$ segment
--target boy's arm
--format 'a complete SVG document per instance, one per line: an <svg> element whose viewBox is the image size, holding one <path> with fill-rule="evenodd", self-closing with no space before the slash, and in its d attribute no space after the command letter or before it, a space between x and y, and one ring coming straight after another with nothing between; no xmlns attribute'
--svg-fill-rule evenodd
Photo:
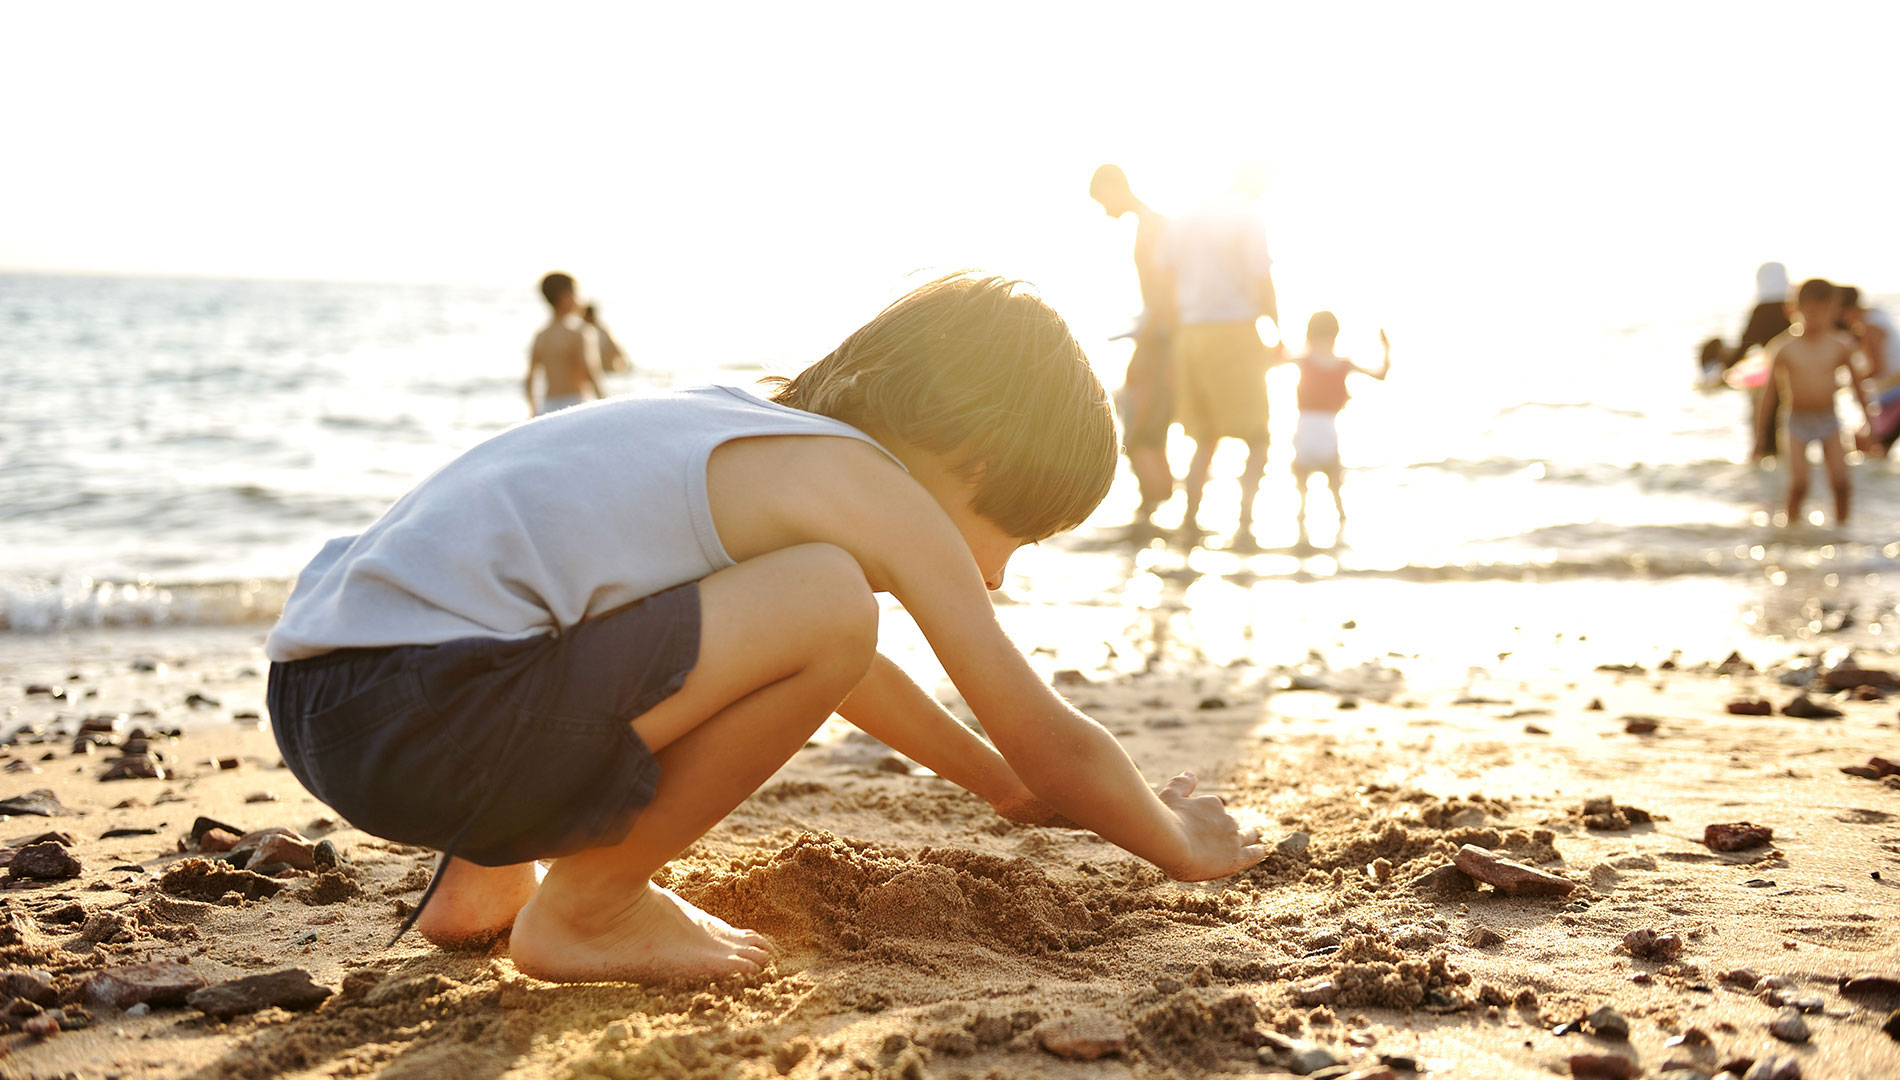
<svg viewBox="0 0 1900 1080"><path fill-rule="evenodd" d="M949 781L985 799L1003 816L1027 823L1047 823L1055 816L1030 792L997 751L958 720L890 660L879 653L865 677L836 710L849 722Z"/></svg>
<svg viewBox="0 0 1900 1080"><path fill-rule="evenodd" d="M1154 793L1111 733L1061 700L1036 674L997 623L980 573L954 526L924 488L882 462L854 456L854 466L837 470L832 498L813 500L800 532L844 548L856 558L874 589L891 591L916 620L953 681L1025 787L1060 814L1183 880L1200 880L1233 874L1266 856L1256 830L1241 830L1215 797L1191 797L1196 778L1185 772Z"/></svg>
<svg viewBox="0 0 1900 1080"><path fill-rule="evenodd" d="M535 410L537 405L534 395L534 380L535 374L540 365L539 357L531 349L530 360L524 380L524 394L530 407L531 415Z"/></svg>

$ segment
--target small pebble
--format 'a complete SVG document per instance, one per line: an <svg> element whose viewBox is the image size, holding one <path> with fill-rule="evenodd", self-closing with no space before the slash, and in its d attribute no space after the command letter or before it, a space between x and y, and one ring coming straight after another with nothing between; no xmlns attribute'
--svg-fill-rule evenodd
<svg viewBox="0 0 1900 1080"><path fill-rule="evenodd" d="M1770 1033L1777 1038L1787 1042L1800 1043L1808 1041L1811 1033L1798 1008L1787 1006L1780 1009L1768 1026Z"/></svg>

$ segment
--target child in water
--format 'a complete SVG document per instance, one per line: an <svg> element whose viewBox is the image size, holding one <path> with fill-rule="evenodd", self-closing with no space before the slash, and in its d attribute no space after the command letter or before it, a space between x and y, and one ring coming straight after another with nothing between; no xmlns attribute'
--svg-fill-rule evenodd
<svg viewBox="0 0 1900 1080"><path fill-rule="evenodd" d="M1294 440L1295 455L1293 473L1299 495L1297 518L1299 547L1311 546L1306 524L1308 488L1314 473L1326 475L1338 513L1339 528L1343 530L1346 517L1341 491L1343 472L1339 454L1337 417L1349 400L1347 377L1355 372L1383 381L1390 369L1390 343L1383 328L1379 335L1385 358L1377 370L1361 367L1334 352L1340 325L1332 312L1320 310L1308 320L1306 352L1294 360L1300 370L1297 394L1298 419Z"/></svg>
<svg viewBox="0 0 1900 1080"><path fill-rule="evenodd" d="M1872 417L1853 359L1858 343L1836 328L1842 301L1834 285L1822 279L1810 279L1801 285L1796 296L1797 316L1793 326L1773 339L1767 346L1772 394L1762 394L1757 426L1773 427L1777 400L1781 410L1783 456L1789 478L1785 520L1792 526L1802 520L1802 509L1809 483L1808 444L1817 442L1834 499L1836 524L1846 524L1851 509L1851 490L1835 399L1844 374L1864 418ZM1871 430L1862 430L1861 439L1871 439Z"/></svg>
<svg viewBox="0 0 1900 1080"><path fill-rule="evenodd" d="M1020 822L1072 821L1186 881L1223 877L1258 862L1267 850L1184 772L1154 792L1113 736L1046 686L998 625L986 590L998 589L1014 550L1078 525L1107 493L1119 446L1108 398L1062 319L1013 281L960 274L925 285L891 305L822 360L776 386L769 401L724 386L617 399L524 423L480 444L427 478L360 535L331 540L303 572L268 643L272 724L288 767L312 792L365 832L445 852L416 917L423 934L440 945L489 941L510 930L513 963L529 976L561 981L699 979L756 971L768 956L766 939L696 908L649 879L767 780L834 711ZM993 744L973 733L877 650L878 592L891 592L913 616ZM554 860L537 885L535 860Z"/></svg>

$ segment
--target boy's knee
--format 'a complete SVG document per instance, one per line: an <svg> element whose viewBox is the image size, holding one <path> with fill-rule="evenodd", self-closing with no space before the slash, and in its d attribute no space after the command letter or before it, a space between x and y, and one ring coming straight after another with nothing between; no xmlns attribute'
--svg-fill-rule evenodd
<svg viewBox="0 0 1900 1080"><path fill-rule="evenodd" d="M876 599L861 567L853 556L837 545L814 543L790 549L800 561L803 579L809 594L806 599L810 616L818 625L813 627L815 637L821 637L830 646L862 649L867 664L876 647L879 613Z"/></svg>

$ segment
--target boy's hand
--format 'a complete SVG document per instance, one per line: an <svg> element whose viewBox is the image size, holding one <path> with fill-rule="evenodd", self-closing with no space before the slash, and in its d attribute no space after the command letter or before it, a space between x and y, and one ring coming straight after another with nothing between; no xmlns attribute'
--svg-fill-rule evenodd
<svg viewBox="0 0 1900 1080"><path fill-rule="evenodd" d="M1179 821L1186 844L1186 859L1179 865L1163 868L1178 881L1198 881L1227 876L1260 862L1269 853L1258 828L1241 829L1217 796L1191 796L1199 780L1190 770L1180 774L1158 789L1157 796Z"/></svg>

